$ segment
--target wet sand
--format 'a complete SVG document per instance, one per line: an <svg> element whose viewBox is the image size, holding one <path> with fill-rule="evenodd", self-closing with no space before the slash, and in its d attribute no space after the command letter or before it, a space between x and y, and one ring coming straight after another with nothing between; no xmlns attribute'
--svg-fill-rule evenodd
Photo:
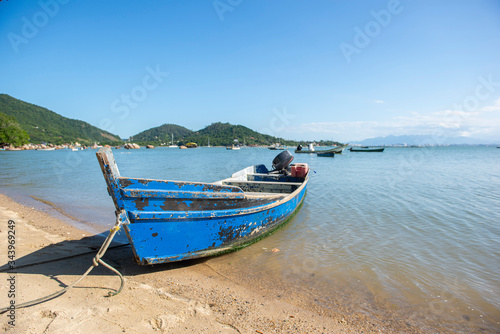
<svg viewBox="0 0 500 334"><path fill-rule="evenodd" d="M120 283L119 278L102 265L98 266L78 285L61 296L34 306L15 310L14 317L8 317L9 313L0 315L2 330L13 333L151 333L155 332L174 333L429 333L429 328L415 326L402 317L399 319L386 313L374 314L353 310L351 306L344 308L339 302L349 299L349 295L343 295L329 305L312 303L294 291L293 284L270 284L265 276L256 278L255 284L249 284L252 280L239 280L240 272L232 270L230 262L231 254L215 258L151 266L140 266L133 263L131 247L115 242L102 259L121 272L125 278L124 290L116 296L107 297L108 293L118 288ZM6 307L13 299L17 305L50 294L76 281L89 267L96 252L104 240L102 236L91 235L41 211L20 204L0 193L0 257L2 266L0 270L0 307ZM15 221L15 269L7 270L9 221ZM12 282L14 282L15 298L9 297ZM447 333L447 328L434 328L433 332ZM7 282L13 277L15 281Z"/></svg>

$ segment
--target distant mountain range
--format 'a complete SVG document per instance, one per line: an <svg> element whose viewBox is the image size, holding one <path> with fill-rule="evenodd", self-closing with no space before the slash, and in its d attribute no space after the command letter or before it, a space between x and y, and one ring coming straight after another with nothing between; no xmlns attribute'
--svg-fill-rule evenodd
<svg viewBox="0 0 500 334"><path fill-rule="evenodd" d="M83 121L67 118L45 108L16 99L6 94L0 94L0 113L14 117L22 128L27 132L30 138L30 142L35 144L44 142L48 143L57 144L76 142L88 145L95 142L99 142L103 144L114 144L122 141L119 137L106 131L102 130Z"/></svg>
<svg viewBox="0 0 500 334"><path fill-rule="evenodd" d="M424 146L429 145L433 146L444 145L490 145L492 142L469 137L435 137L427 135L407 135L397 136L392 135L384 137L377 137L355 142L350 142L350 144L358 144L368 146L380 146L378 145L389 146L393 145Z"/></svg>

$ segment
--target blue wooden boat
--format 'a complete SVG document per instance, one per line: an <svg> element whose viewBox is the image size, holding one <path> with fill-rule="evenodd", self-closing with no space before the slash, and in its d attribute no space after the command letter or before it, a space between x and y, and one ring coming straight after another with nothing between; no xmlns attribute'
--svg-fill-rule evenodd
<svg viewBox="0 0 500 334"><path fill-rule="evenodd" d="M300 168L290 164L294 157L287 151L281 152L273 161L273 170L269 171L265 165L250 166L234 174L229 178L213 183L174 181L121 177L110 148L102 148L96 154L108 187L108 191L114 202L117 216L122 220L136 260L140 264L151 264L178 261L216 255L248 246L271 233L289 221L300 207L305 197L309 172L301 167L301 175L296 172Z"/></svg>

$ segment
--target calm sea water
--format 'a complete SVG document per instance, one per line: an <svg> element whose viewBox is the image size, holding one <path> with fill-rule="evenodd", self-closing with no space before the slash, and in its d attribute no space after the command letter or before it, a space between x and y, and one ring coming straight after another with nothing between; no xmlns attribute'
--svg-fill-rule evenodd
<svg viewBox="0 0 500 334"><path fill-rule="evenodd" d="M500 150L493 147L439 147L433 148L388 148L382 153L345 153L332 158L296 153L294 162L306 162L313 170L303 208L289 224L271 236L245 249L229 255L236 267L250 270L260 276L275 276L282 282L310 291L316 301L334 309L330 302L342 299L340 290L350 294L358 292L358 302L353 302L352 309L358 312L374 313L382 304L394 315L407 317L409 322L415 325L436 321L458 324L466 332L482 331L498 332L500 328ZM0 191L19 197L31 195L53 203L78 220L85 222L89 229L105 230L114 224L114 208L93 150L79 151L47 151L0 152ZM213 182L249 165L264 163L269 167L277 152L261 148L243 148L238 151L229 151L223 148L202 148L185 150L159 148L152 150L113 150L122 176ZM274 248L280 249L276 254L269 251Z"/></svg>

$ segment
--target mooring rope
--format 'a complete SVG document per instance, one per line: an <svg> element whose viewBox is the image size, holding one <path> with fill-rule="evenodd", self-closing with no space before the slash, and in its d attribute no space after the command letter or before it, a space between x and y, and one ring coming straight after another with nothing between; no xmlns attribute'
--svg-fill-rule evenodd
<svg viewBox="0 0 500 334"><path fill-rule="evenodd" d="M121 281L119 289L115 292L109 292L107 297L115 296L121 292L123 288L125 282L123 277L120 272L105 262L101 259L104 255L112 241L115 235L120 229L123 222L121 218L122 212L119 215L117 212L117 219L114 227L111 229L109 234L102 245L100 249L92 261L92 264L82 276L76 281L72 284L56 292L41 298L36 299L31 301L16 305L16 309L28 307L50 300L59 296L63 294L75 286L80 282L96 267L101 264L118 275ZM5 307L0 309L0 314L4 313L10 309L9 307Z"/></svg>

